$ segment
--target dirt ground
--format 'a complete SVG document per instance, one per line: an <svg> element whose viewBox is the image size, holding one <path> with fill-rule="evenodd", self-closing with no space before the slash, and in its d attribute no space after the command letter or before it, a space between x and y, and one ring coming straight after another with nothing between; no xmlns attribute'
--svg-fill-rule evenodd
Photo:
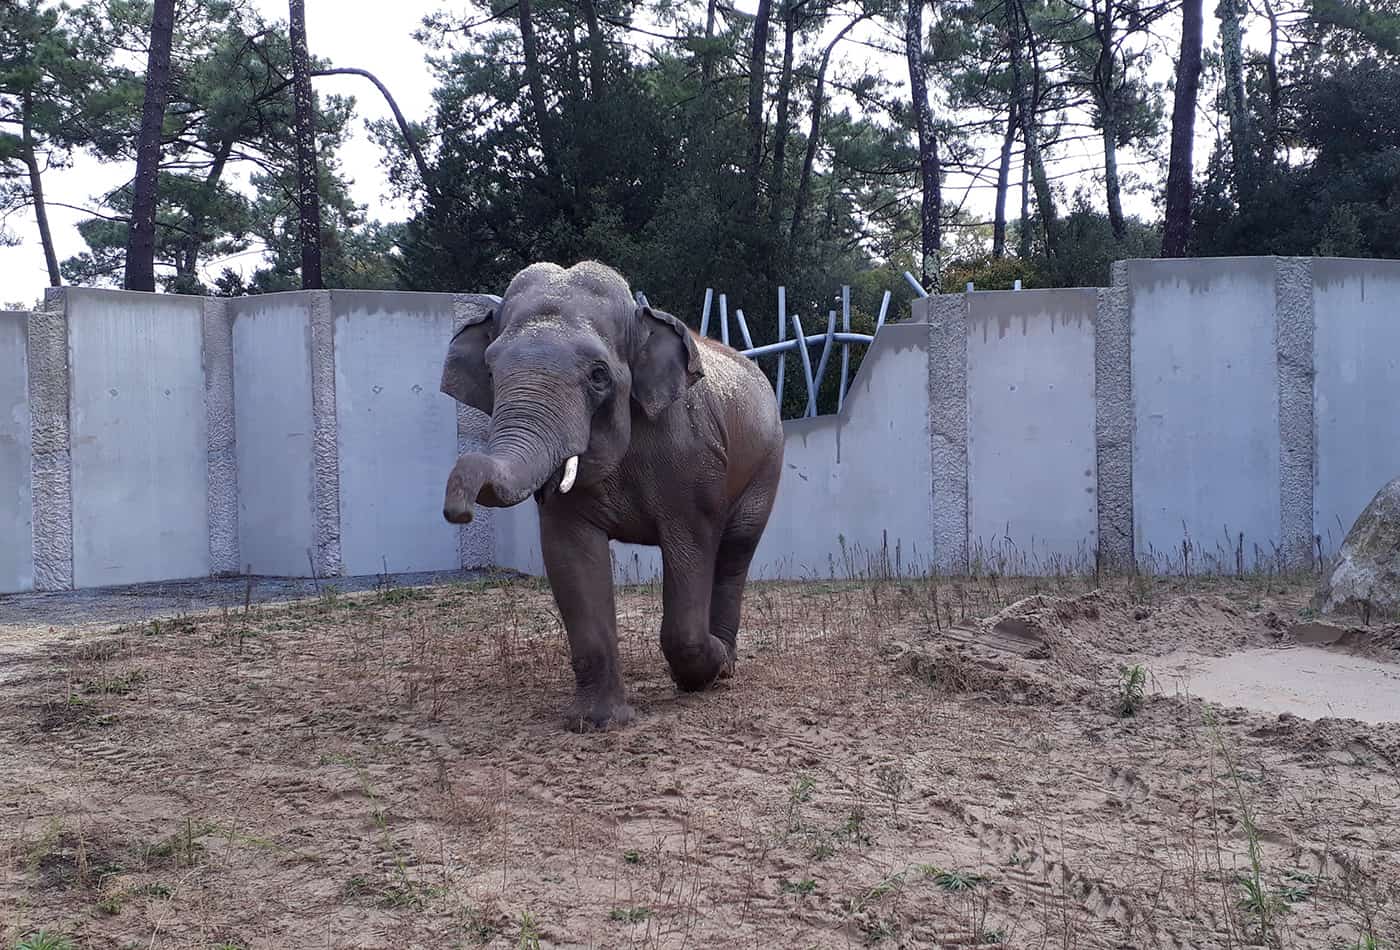
<svg viewBox="0 0 1400 950"><path fill-rule="evenodd" d="M677 694L656 645L661 596L655 587L619 592L625 666L637 722L616 733L572 735L557 718L572 690L565 640L550 594L527 582L478 581L376 591L132 624L113 630L43 627L0 640L0 947L37 946L40 929L73 947L214 948L388 947L1400 947L1400 730L1382 691L1400 669L1400 628L1354 630L1332 644L1308 624L1307 587L1268 581L1050 581L949 580L752 586L736 676L703 695ZM1299 681L1272 695L1268 673L1240 694L1255 710L1204 702L1193 684L1229 689L1279 660ZM1289 715L1291 690L1323 699L1315 714L1364 698L1367 721Z"/></svg>

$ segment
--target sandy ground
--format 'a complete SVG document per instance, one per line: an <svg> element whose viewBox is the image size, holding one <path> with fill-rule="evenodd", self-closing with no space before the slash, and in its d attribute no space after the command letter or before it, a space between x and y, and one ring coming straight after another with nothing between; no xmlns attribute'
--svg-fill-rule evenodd
<svg viewBox="0 0 1400 950"><path fill-rule="evenodd" d="M135 623L114 631L28 625L0 654L0 948L43 928L81 947L1246 947L1400 947L1400 724L1369 721L1393 714L1400 632L1389 628L1303 635L1307 591L1266 581L1086 583L1061 579L1036 596L1029 583L991 579L754 587L748 598L737 677L702 695L677 695L656 647L660 592L641 588L619 594L624 657L637 722L620 732L575 736L557 718L572 691L566 649L551 597L530 584L454 583Z"/></svg>

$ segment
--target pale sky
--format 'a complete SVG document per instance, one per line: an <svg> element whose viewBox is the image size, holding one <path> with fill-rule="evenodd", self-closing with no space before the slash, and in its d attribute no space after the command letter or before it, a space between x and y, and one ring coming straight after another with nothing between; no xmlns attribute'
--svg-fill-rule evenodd
<svg viewBox="0 0 1400 950"><path fill-rule="evenodd" d="M433 80L424 60L424 50L411 36L426 14L440 10L462 11L467 5L459 0L306 0L309 44L314 54L338 66L357 66L374 72L389 88L410 121L429 115ZM317 91L355 95L357 108L350 138L339 154L344 172L352 182L351 195L368 209L369 218L387 222L407 218L407 205L389 198L389 187L379 163L380 151L365 134L365 121L389 117L388 109L370 84L357 76L317 77ZM75 224L89 215L60 205L94 208L100 195L131 177L134 169L129 163L100 163L85 155L75 155L72 167L48 172L44 181L51 222L60 260L86 250ZM0 247L0 305L19 302L28 305L39 299L48 280L31 213L13 215L8 226L24 240L16 247ZM1094 140L1060 150L1052 175L1096 168L1103 161ZM1210 125L1209 90L1203 87L1196 156L1198 170L1204 164L1214 132ZM1125 212L1152 215L1150 192L1124 193ZM965 207L989 218L993 196L987 188L972 190ZM946 183L945 203L962 203L968 179L951 173ZM248 267L257 264L257 251L240 260L206 261L206 274L212 277L225 266ZM269 19L286 18L285 0L253 0ZM1171 57L1158 51L1152 77L1162 82L1172 74ZM893 80L907 81L902 56L885 64ZM880 56L865 47L844 43L846 58ZM1158 163L1165 156L1152 155L1142 173L1155 183ZM1130 172L1142 157L1124 152L1119 155L1122 171ZM864 35L887 46L899 38L871 30ZM1171 44L1179 28L1175 16L1161 28ZM1009 216L1019 213L1019 190L1008 196ZM1207 43L1213 42L1217 22L1208 14L1206 20ZM751 12L757 0L739 0L737 7ZM1102 201L1089 176L1084 176L1101 207ZM1013 184L1019 183L1019 169L1013 166Z"/></svg>

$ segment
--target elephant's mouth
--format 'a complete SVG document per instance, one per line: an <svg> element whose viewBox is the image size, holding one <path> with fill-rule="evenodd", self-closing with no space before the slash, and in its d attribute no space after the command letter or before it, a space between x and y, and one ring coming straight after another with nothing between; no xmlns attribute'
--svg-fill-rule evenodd
<svg viewBox="0 0 1400 950"><path fill-rule="evenodd" d="M565 460L559 467L555 469L541 486L534 494L536 502L543 502L557 494L566 494L574 488L581 463L579 455L574 455Z"/></svg>

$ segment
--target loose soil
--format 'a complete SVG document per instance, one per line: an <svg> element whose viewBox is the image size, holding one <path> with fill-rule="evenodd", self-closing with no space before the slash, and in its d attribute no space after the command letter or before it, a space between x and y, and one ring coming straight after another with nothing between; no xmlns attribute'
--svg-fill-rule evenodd
<svg viewBox="0 0 1400 950"><path fill-rule="evenodd" d="M560 728L573 683L561 624L549 594L531 583L483 581L388 589L102 628L34 624L0 637L0 944L8 949L42 928L80 947L1248 947L1400 947L1400 726L1394 722L1400 631L1306 624L1309 588L1265 579L1230 581L1039 582L984 579L751 586L737 674L704 694L677 694L657 648L660 590L635 587L618 593L624 664L637 722L617 732L576 736Z"/></svg>

